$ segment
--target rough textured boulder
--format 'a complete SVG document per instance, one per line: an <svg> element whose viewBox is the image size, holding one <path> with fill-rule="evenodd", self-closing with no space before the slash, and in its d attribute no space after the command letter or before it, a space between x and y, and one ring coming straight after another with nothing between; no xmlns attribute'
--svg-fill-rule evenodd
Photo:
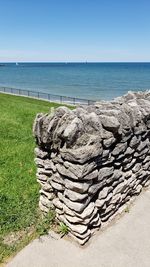
<svg viewBox="0 0 150 267"><path fill-rule="evenodd" d="M121 210L125 207L127 202L140 193L143 187L150 184L150 92L138 93L130 92L126 95L109 102L103 101L90 106L78 107L72 111L65 107L57 108L53 114L38 114L35 120L33 129L36 140L37 146L35 150L35 162L37 166L37 180L41 185L39 206L43 212L48 212L50 208L55 208L57 219L67 224L70 230L70 234L82 245L87 241L95 230L103 226Z"/></svg>

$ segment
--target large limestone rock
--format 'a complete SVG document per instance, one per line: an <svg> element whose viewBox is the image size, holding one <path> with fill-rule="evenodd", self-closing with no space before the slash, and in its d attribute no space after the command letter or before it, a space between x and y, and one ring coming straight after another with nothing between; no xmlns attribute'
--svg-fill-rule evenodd
<svg viewBox="0 0 150 267"><path fill-rule="evenodd" d="M39 207L45 214L52 208L55 208L57 220L64 222L69 227L71 236L74 237L82 246L89 239L95 230L108 223L121 210L125 209L128 202L141 192L142 188L150 185L150 92L140 93L130 92L126 95L110 102L102 101L90 106L78 107L74 110L70 110L65 107L60 107L50 114L38 114L35 120L33 130L37 146L35 149L35 162L37 166L37 180L41 186L39 202Z"/></svg>

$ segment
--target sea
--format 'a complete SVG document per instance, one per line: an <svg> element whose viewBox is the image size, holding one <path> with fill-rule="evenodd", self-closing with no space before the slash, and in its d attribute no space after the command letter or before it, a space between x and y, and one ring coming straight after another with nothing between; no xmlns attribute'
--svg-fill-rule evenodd
<svg viewBox="0 0 150 267"><path fill-rule="evenodd" d="M0 86L10 87L35 91L44 92L51 94L81 98L93 100L109 100L127 93L129 91L142 91L150 89L150 63L87 63L89 62L81 63L23 63L19 62L19 63L13 62L15 63L0 63Z"/></svg>

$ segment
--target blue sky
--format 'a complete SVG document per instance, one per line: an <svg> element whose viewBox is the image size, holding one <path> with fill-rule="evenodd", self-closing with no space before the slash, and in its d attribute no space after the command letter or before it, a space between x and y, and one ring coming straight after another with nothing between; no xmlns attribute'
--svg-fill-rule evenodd
<svg viewBox="0 0 150 267"><path fill-rule="evenodd" d="M100 62L121 61L150 61L150 0L0 0L0 62L17 61L96 61Z"/></svg>

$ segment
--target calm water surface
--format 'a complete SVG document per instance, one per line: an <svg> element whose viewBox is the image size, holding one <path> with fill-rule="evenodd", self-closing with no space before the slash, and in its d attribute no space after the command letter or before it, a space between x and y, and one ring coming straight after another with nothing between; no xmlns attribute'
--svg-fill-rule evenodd
<svg viewBox="0 0 150 267"><path fill-rule="evenodd" d="M109 100L117 96L120 96L126 93L130 90L143 91L150 88L150 63L66 63L19 63L17 66L16 63L8 63L4 65L0 65L0 86L9 86L24 89L29 89L37 91L41 91L53 94L63 95L82 98L98 100L102 99Z"/></svg>

